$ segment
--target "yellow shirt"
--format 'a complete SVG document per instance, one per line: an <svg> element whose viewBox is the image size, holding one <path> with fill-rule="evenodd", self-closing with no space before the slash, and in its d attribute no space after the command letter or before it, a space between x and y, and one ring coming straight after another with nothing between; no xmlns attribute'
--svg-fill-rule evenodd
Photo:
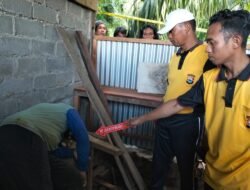
<svg viewBox="0 0 250 190"><path fill-rule="evenodd" d="M188 52L183 63L182 67L179 69L178 68L181 57L181 56L177 54L173 55L170 61L168 69L168 77L167 75L168 85L167 90L163 99L164 102L167 102L168 100L175 99L179 96L186 92L195 84L202 74L203 73L203 69L205 64L208 59L208 56L206 52L206 46L205 44L201 44ZM183 114L192 113L194 109L190 108L185 108L185 109L179 112L179 114Z"/></svg>
<svg viewBox="0 0 250 190"><path fill-rule="evenodd" d="M206 109L205 115L206 121L206 130L208 138L208 145L209 149L206 155L206 164L205 179L206 183L216 190L250 190L250 65L249 65L244 74L245 79L237 79L235 85L231 85L234 81L227 81L222 79L218 79L220 69L214 69L205 73L203 76L204 88L204 101ZM226 102L226 96L230 97L230 93L234 96L229 99L227 104ZM228 87L230 85L233 87Z"/></svg>

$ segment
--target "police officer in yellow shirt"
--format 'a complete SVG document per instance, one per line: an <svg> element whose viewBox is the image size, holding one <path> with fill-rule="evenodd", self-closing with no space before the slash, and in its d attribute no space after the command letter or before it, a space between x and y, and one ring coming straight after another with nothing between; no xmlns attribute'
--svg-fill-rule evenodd
<svg viewBox="0 0 250 190"><path fill-rule="evenodd" d="M205 183L205 190L246 190L250 189L250 100L250 60L246 53L246 47L247 41L250 31L250 15L248 11L242 10L231 11L226 9L218 12L210 18L209 26L207 34L207 51L210 60L218 67L204 73L196 84L186 93L173 100L168 101L158 108L147 114L129 121L131 126L135 126L144 122L170 116L188 107L190 108L199 104L205 106L205 126L208 142L208 151L205 158L206 163L206 167L204 179Z"/></svg>
<svg viewBox="0 0 250 190"><path fill-rule="evenodd" d="M174 156L176 156L180 176L181 190L192 190L194 187L194 173L193 175L196 150L199 135L202 129L202 119L204 111L195 109L195 111L191 108L186 108L170 117L157 120L154 146L153 151L153 167L151 185L150 190L162 190L164 185L165 180ZM167 34L169 39L173 45L179 48L176 53L172 56L168 66L168 85L167 90L163 99L163 103L176 98L190 89L198 80L204 71L215 66L208 60L208 56L206 52L206 45L202 42L198 40L195 33L196 29L196 22L192 13L185 9L178 9L173 11L167 16L167 20L165 26L158 33L163 34Z"/></svg>

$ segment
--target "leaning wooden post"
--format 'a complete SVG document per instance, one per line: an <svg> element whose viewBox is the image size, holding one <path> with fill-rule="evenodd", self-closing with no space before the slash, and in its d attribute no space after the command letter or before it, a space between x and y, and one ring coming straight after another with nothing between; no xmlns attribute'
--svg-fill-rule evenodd
<svg viewBox="0 0 250 190"><path fill-rule="evenodd" d="M96 88L93 85L88 72L83 62L78 52L74 47L73 44L75 43L75 39L71 39L65 30L61 28L57 28L57 30L61 36L64 42L64 44L73 62L84 85L87 90L88 96L95 110L103 124L108 125L113 124L112 120L109 114L103 103L98 95ZM131 174L137 185L140 190L144 190L145 188L144 183L135 165L123 144L120 138L117 133L115 133L112 135L116 145L120 148L123 153L122 156L124 159L126 164L127 164ZM131 179L130 175L125 172L127 172L126 168L124 168L121 161L118 156L114 157L119 168L125 183L128 189L134 189L134 185L131 181ZM112 143L112 141L109 142Z"/></svg>

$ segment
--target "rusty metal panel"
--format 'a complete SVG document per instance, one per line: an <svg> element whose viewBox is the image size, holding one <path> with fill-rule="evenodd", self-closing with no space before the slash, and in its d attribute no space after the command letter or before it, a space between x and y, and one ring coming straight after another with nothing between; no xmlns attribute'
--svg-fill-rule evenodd
<svg viewBox="0 0 250 190"><path fill-rule="evenodd" d="M152 149L154 132L154 123L152 122L148 122L144 124L135 128L131 128L121 132L120 134L125 144L130 145L134 145L141 148L148 149ZM152 108L124 103L110 102L111 109L113 120L117 123L124 121L130 118L138 116L146 113L152 110Z"/></svg>

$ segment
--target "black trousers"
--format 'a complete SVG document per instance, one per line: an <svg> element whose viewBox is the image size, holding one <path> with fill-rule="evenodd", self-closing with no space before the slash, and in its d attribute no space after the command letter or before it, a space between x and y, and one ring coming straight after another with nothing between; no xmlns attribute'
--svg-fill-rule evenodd
<svg viewBox="0 0 250 190"><path fill-rule="evenodd" d="M61 159L49 154L46 145L39 136L24 128L16 125L7 125L0 127L0 189L3 190L64 190L78 190L83 189L82 186L83 183L79 172L74 165L67 160Z"/></svg>
<svg viewBox="0 0 250 190"><path fill-rule="evenodd" d="M49 155L49 158L51 170L51 174L54 190L81 190L85 189L83 187L84 181L81 177L79 172L81 172L76 168L75 163L76 162L72 159L61 159L56 157L52 155Z"/></svg>
<svg viewBox="0 0 250 190"><path fill-rule="evenodd" d="M212 186L211 188L206 182L204 185L204 190L213 190Z"/></svg>
<svg viewBox="0 0 250 190"><path fill-rule="evenodd" d="M180 174L181 182L181 190L194 190L194 164L199 134L202 132L200 127L201 121L199 117L185 116L178 117L174 117L166 119L158 120L156 124L157 124L155 137L155 141L153 153L153 161L151 189L154 190L162 190L166 179L166 176L169 171L174 156L176 156L177 160L178 169Z"/></svg>

